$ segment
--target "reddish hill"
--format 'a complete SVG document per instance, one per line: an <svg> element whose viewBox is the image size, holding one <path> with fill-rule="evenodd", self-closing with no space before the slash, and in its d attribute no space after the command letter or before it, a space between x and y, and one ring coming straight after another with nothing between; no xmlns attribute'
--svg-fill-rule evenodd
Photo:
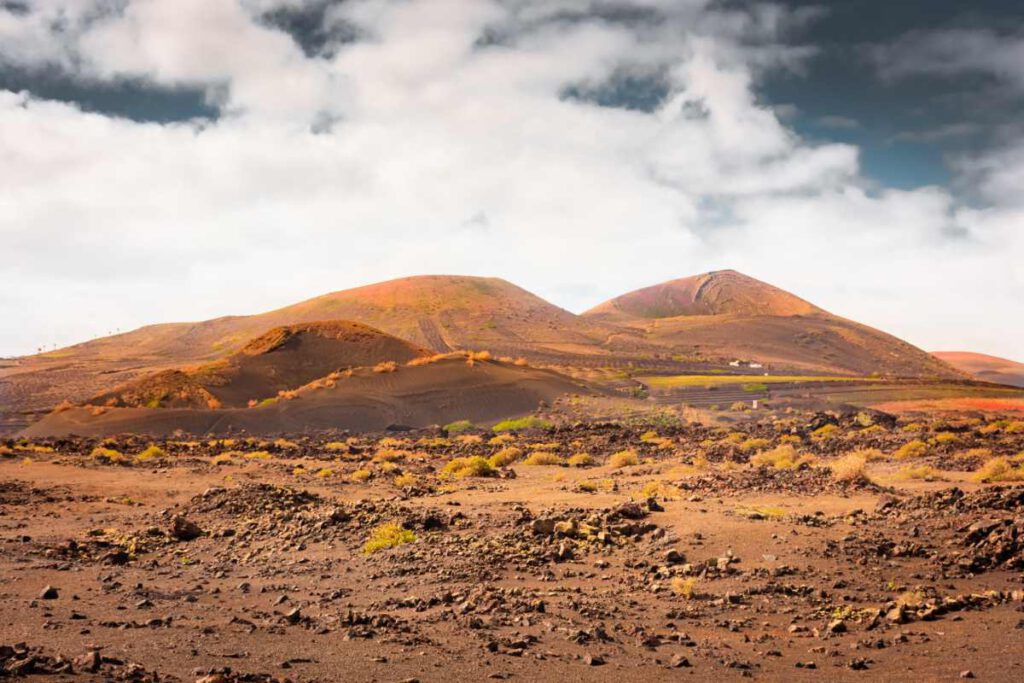
<svg viewBox="0 0 1024 683"><path fill-rule="evenodd" d="M638 319L658 319L687 316L727 315L750 316L790 316L823 313L821 309L787 292L732 270L722 270L673 280L631 292L608 301L584 313L586 317L628 324Z"/></svg>
<svg viewBox="0 0 1024 683"><path fill-rule="evenodd" d="M462 276L428 275L399 279L332 293L262 314L247 316L231 316L200 322L153 325L44 354L20 359L9 368L0 368L0 388L12 409L48 409L64 400L81 401L153 372L224 359L270 328L331 319L355 320L440 353L454 349L487 350L499 355L522 356L539 361L568 356L607 354L601 343L610 333L601 323L583 319L501 279Z"/></svg>
<svg viewBox="0 0 1024 683"><path fill-rule="evenodd" d="M775 287L731 270L724 270L675 280L631 292L604 303L584 313L583 317L607 324L629 327L642 332L646 341L693 357L723 361L738 359L760 363L772 369L816 373L865 375L876 374L895 377L964 378L956 370L912 345L875 329L833 315L800 298Z"/></svg>
<svg viewBox="0 0 1024 683"><path fill-rule="evenodd" d="M250 434L268 434L339 429L377 432L393 424L421 427L466 419L482 425L531 413L543 402L550 403L567 393L595 394L595 388L555 372L491 360L478 360L470 364L465 356L453 356L416 365L399 366L392 372L378 372L366 367L332 381L313 383L286 398L270 401L251 408L166 408L152 409L133 407L96 408L78 407L52 413L22 432L27 437L76 435L99 436L130 433L137 434L168 435L180 431L197 435L238 433L241 429Z"/></svg>
<svg viewBox="0 0 1024 683"><path fill-rule="evenodd" d="M297 388L337 370L372 365L386 361L406 362L415 358L433 355L431 351L362 324L349 321L324 321L278 327L258 337L224 360L184 370L174 369L155 373L93 398L89 403L96 405L157 408L176 407L244 407L250 402L277 396L279 392Z"/></svg>
<svg viewBox="0 0 1024 683"><path fill-rule="evenodd" d="M1024 363L1014 361L984 354L968 352L933 352L932 355L979 380L1019 387L1024 387Z"/></svg>

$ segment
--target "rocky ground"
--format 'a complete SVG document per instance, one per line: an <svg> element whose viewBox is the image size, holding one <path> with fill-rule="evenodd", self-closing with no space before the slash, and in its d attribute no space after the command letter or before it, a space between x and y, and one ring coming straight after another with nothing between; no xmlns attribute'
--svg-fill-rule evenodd
<svg viewBox="0 0 1024 683"><path fill-rule="evenodd" d="M5 442L0 452L0 678L47 680L201 681L707 680L1022 680L1024 674L1024 488L1018 487L1024 423L991 417L902 420L864 413L857 415L784 415L723 427L678 423L534 425L499 436L469 427L459 435L435 431L373 436L287 437L278 440L150 441L139 438Z"/></svg>

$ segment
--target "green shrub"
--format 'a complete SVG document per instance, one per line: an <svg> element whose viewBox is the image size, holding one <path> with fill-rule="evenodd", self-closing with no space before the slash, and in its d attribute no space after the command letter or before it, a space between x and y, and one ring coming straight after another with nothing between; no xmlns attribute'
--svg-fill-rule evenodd
<svg viewBox="0 0 1024 683"><path fill-rule="evenodd" d="M468 420L460 420L448 424L443 427L444 431L450 435L459 434L475 428L472 422Z"/></svg>
<svg viewBox="0 0 1024 683"><path fill-rule="evenodd" d="M492 428L494 432L498 432L517 431L531 429L550 429L554 425L549 421L544 420L535 416L528 416L522 418L505 420L498 423Z"/></svg>

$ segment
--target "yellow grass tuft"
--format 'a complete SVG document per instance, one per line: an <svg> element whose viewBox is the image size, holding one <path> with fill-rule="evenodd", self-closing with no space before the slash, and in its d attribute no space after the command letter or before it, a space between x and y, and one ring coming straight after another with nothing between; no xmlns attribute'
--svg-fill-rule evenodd
<svg viewBox="0 0 1024 683"><path fill-rule="evenodd" d="M544 451L534 451L523 461L523 465L532 466L559 466L564 464L564 460L555 453Z"/></svg>
<svg viewBox="0 0 1024 683"><path fill-rule="evenodd" d="M567 460L567 464L572 467L589 467L593 465L594 461L593 457L586 453L581 452L573 455Z"/></svg>
<svg viewBox="0 0 1024 683"><path fill-rule="evenodd" d="M380 525L373 530L363 547L363 554L371 554L380 550L395 547L408 543L415 542L417 538L414 532L405 528L397 522L391 522Z"/></svg>
<svg viewBox="0 0 1024 683"><path fill-rule="evenodd" d="M639 465L639 457L635 450L630 449L617 452L611 455L608 460L608 465L613 469L621 469L626 467Z"/></svg>
<svg viewBox="0 0 1024 683"><path fill-rule="evenodd" d="M488 460L489 464L494 468L499 468L506 467L521 458L523 453L522 450L516 447L506 447L493 454Z"/></svg>
<svg viewBox="0 0 1024 683"><path fill-rule="evenodd" d="M925 457L928 453L928 448L927 444L920 440L916 439L906 443L893 453L893 457L897 459L904 459Z"/></svg>
<svg viewBox="0 0 1024 683"><path fill-rule="evenodd" d="M698 584L698 579L693 577L684 578L682 577L674 577L670 582L670 586L673 593L678 596L688 599L692 599L696 594L696 588Z"/></svg>
<svg viewBox="0 0 1024 683"><path fill-rule="evenodd" d="M393 361L384 361L377 364L373 367L373 372L383 374L396 372L398 368L397 362Z"/></svg>
<svg viewBox="0 0 1024 683"><path fill-rule="evenodd" d="M488 461L488 460L480 456L456 458L446 464L441 473L442 477L454 479L461 479L469 477L487 477L495 475L495 470Z"/></svg>
<svg viewBox="0 0 1024 683"><path fill-rule="evenodd" d="M794 469L806 463L814 462L813 456L799 453L791 444L783 444L772 449L758 453L749 460L752 465L771 467L775 469Z"/></svg>
<svg viewBox="0 0 1024 683"><path fill-rule="evenodd" d="M1024 481L1024 466L1014 466L1008 458L1000 457L990 459L986 462L975 472L974 476L975 480L985 483L1015 481Z"/></svg>
<svg viewBox="0 0 1024 683"><path fill-rule="evenodd" d="M837 481L844 482L851 482L866 481L867 477L865 471L867 459L861 452L851 452L830 463L829 466L833 476Z"/></svg>

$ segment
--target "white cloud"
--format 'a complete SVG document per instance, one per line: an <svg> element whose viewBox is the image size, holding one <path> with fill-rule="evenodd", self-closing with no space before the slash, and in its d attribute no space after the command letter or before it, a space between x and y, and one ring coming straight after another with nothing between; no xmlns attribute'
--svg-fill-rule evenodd
<svg viewBox="0 0 1024 683"><path fill-rule="evenodd" d="M7 249L0 270L7 287L0 300L5 319L21 321L0 331L0 353L27 352L44 343L65 343L144 323L260 311L321 293L396 276L430 271L503 276L576 311L637 286L714 268L735 267L786 287L841 314L883 327L925 346L959 346L1012 355L1024 333L1024 323L999 315L1021 292L1021 218L1009 192L1015 176L992 182L988 209L966 212L942 189L872 193L858 173L856 148L845 145L810 145L752 94L762 69L797 69L808 50L776 44L788 25L803 20L777 8L723 12L696 1L644 0L628 4L665 13L661 22L645 21L642 11L612 21L593 17L593 10L610 4L568 0L351 0L332 9L327 20L355 23L368 37L325 58L308 59L290 38L253 18L281 0L132 0L124 10L77 22L78 29L56 35L41 29L39 44L7 43L8 17L0 21L0 60L58 64L93 79L139 78L164 85L188 84L224 94L228 115L214 123L148 124L83 113L71 105L37 101L23 94L0 93L0 238ZM568 84L600 86L623 67L662 74L670 95L655 112L627 111L559 97ZM328 134L313 134L309 125L326 112L338 119ZM488 28L504 38L482 46L478 41ZM35 13L12 21L44 26Z"/></svg>

